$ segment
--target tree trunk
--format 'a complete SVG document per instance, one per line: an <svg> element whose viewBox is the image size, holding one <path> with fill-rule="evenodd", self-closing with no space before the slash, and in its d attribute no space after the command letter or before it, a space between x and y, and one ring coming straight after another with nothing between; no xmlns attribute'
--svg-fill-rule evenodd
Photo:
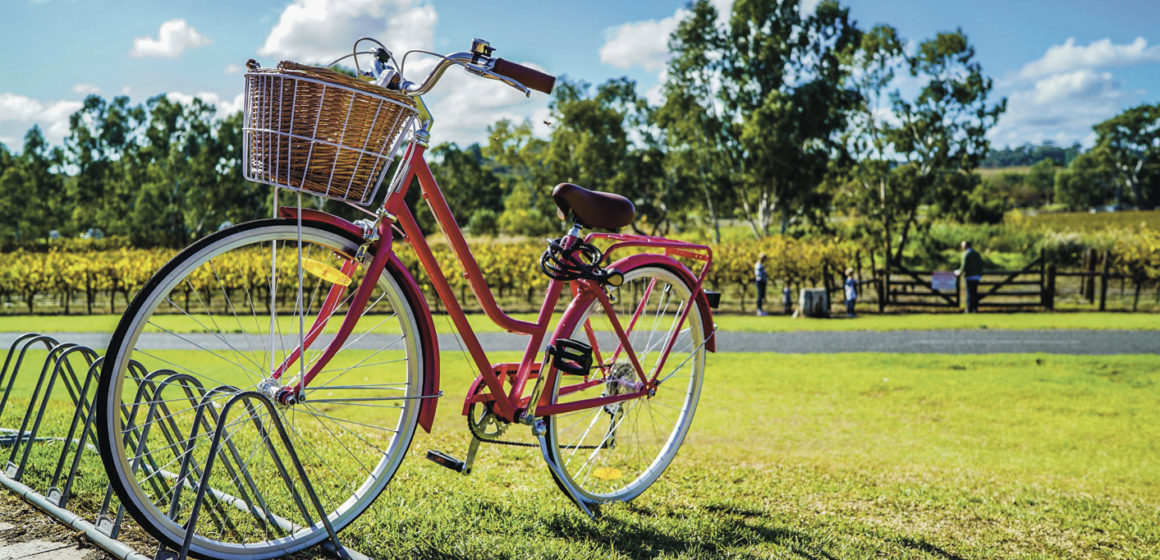
<svg viewBox="0 0 1160 560"><path fill-rule="evenodd" d="M898 245L895 249L894 262L902 262L903 251L908 241L909 232L913 225L916 218L917 209L912 209L909 213L901 232L901 237Z"/></svg>
<svg viewBox="0 0 1160 560"><path fill-rule="evenodd" d="M1134 289L1134 296L1132 308L1133 313L1137 311L1143 282L1143 278L1141 274L1136 274L1133 279L1135 284Z"/></svg>

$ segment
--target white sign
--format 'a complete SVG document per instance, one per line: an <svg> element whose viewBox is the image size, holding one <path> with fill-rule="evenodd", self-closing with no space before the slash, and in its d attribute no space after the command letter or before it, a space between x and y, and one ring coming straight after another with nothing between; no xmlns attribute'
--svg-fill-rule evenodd
<svg viewBox="0 0 1160 560"><path fill-rule="evenodd" d="M947 291L951 292L955 291L956 285L956 278L953 272L949 271L933 271L931 278L931 289L939 291Z"/></svg>

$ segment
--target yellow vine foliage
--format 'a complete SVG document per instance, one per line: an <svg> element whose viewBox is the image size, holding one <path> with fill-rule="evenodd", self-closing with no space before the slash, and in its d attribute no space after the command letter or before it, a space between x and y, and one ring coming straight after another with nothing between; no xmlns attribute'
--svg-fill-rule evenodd
<svg viewBox="0 0 1160 560"><path fill-rule="evenodd" d="M67 294L71 296L100 294L130 297L176 252L169 250L120 249L111 250L30 252L19 250L0 255L0 298L28 306L34 297ZM843 270L854 263L856 245L837 239L795 239L781 235L761 240L713 245L714 261L705 281L710 289L743 294L754 281L754 265L760 253L766 255L765 267L773 285L819 285L824 274L840 279ZM474 243L471 249L492 291L498 296L521 299L535 305L549 281L539 270L539 258L545 247L542 241ZM262 289L270 275L268 255L255 250L251 253L236 252L214 259L212 268L204 268L181 289L194 293ZM1160 279L1160 232L1148 228L1116 233L1112 250L1116 271L1138 279ZM468 307L475 307L462 267L446 243L435 243L431 248L456 296ZM434 308L438 299L412 251L403 242L395 247L403 263L417 279ZM296 253L282 250L278 260L279 275L296 273ZM700 264L692 261L686 263L697 273ZM621 257L633 251L625 250L614 256Z"/></svg>

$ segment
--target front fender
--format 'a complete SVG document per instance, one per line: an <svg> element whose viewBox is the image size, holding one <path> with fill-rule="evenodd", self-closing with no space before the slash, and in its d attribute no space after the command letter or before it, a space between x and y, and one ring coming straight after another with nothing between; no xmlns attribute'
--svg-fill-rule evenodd
<svg viewBox="0 0 1160 560"><path fill-rule="evenodd" d="M419 423L429 434L431 430L436 411L439 391L439 355L438 340L431 313L417 282L403 264L397 255L393 254L384 269L393 276L404 292L404 296L412 305L416 314L417 325L422 340L427 341L422 346L423 379L422 392L423 398L420 406ZM362 236L362 228L342 218L323 212L303 208L301 212L303 222L325 223L339 228L355 236ZM280 214L285 218L298 219L298 207L280 207Z"/></svg>
<svg viewBox="0 0 1160 560"><path fill-rule="evenodd" d="M408 300L414 305L421 337L426 343L422 345L424 371L422 393L424 397L420 406L419 421L424 430L430 433L437 407L440 383L440 376L438 338L434 325L432 315L418 284L396 254L392 256L386 267L403 289Z"/></svg>

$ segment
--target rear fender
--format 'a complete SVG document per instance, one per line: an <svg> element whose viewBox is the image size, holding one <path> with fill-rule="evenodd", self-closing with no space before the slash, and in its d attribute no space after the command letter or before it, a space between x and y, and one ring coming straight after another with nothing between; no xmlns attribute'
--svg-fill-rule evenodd
<svg viewBox="0 0 1160 560"><path fill-rule="evenodd" d="M658 265L671 269L684 279L689 286L697 286L696 276L682 263L668 256L650 253L625 256L606 267L623 272L646 265ZM714 334L715 326L707 297L702 286L696 290L694 296L698 309L702 315L705 341L705 349L710 352L715 352L715 338Z"/></svg>

